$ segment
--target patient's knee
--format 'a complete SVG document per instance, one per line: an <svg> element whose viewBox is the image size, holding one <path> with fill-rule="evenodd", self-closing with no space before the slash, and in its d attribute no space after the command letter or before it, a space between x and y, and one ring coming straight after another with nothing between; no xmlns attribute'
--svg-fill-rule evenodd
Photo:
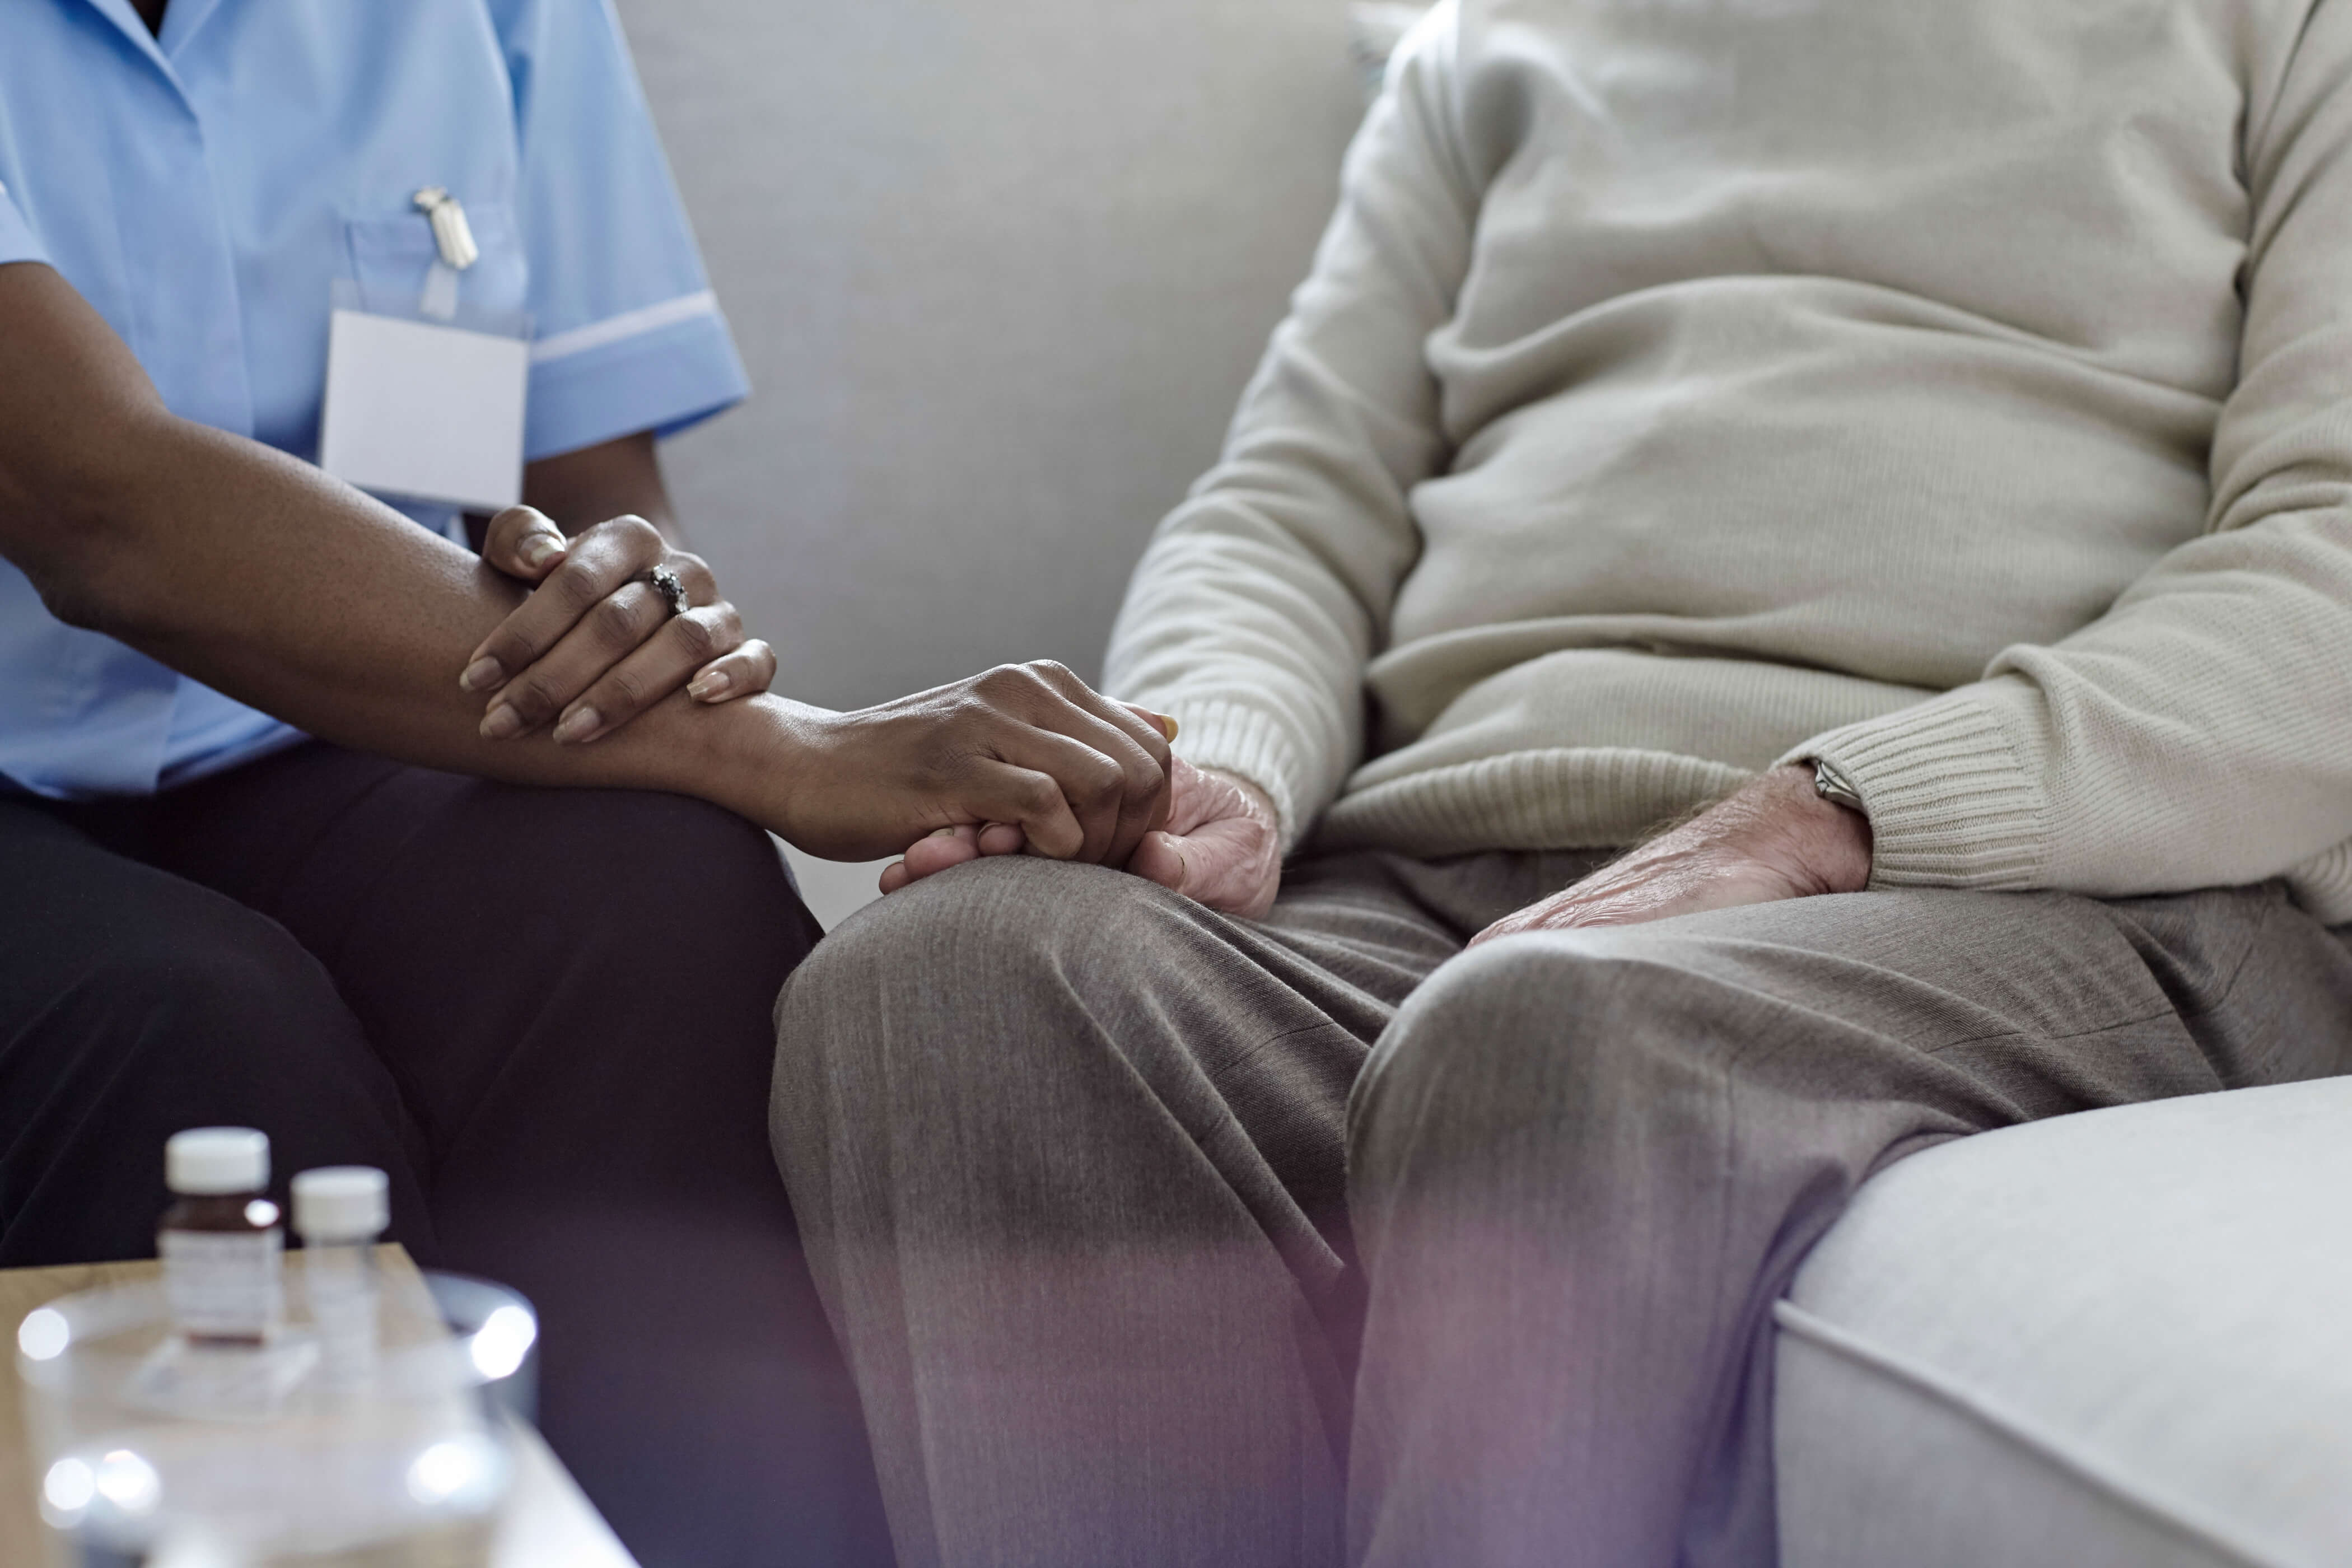
<svg viewBox="0 0 2352 1568"><path fill-rule="evenodd" d="M866 906L839 927L824 945L839 953L922 964L968 965L990 960L1017 962L1033 955L1057 955L1116 940L1139 898L1160 890L1124 872L1023 855L985 858L937 874Z"/></svg>
<svg viewBox="0 0 2352 1568"><path fill-rule="evenodd" d="M777 1005L780 1047L786 1052L821 1048L831 1040L872 1030L989 1034L998 1000L1038 984L1078 978L1116 984L1114 972L1150 959L1150 903L1177 896L1118 870L1010 855L974 861L926 879L866 907L836 928L793 974Z"/></svg>
<svg viewBox="0 0 2352 1568"><path fill-rule="evenodd" d="M1587 1138L1649 1121L1681 1107L1670 1086L1716 1079L1727 1069L1717 1015L1722 990L1677 963L1675 949L1640 927L1517 936L1475 948L1441 967L1406 1004L1377 1046L1351 1107L1351 1159L1360 1171L1384 1167L1399 1152L1422 1146L1437 1127L1466 1158L1521 1137Z"/></svg>

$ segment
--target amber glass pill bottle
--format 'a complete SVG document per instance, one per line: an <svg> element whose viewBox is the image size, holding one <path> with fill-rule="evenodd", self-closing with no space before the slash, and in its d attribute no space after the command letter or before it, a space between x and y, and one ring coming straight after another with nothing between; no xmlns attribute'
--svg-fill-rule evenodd
<svg viewBox="0 0 2352 1568"><path fill-rule="evenodd" d="M283 1234L277 1205L268 1200L269 1147L266 1135L249 1128L201 1128L176 1133L166 1142L166 1183L174 1199L160 1221L158 1237L166 1299L174 1327L194 1345L222 1347L261 1345L282 1319Z"/></svg>

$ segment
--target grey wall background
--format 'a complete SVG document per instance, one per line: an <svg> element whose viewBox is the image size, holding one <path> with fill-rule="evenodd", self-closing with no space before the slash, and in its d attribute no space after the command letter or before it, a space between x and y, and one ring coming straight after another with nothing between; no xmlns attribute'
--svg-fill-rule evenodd
<svg viewBox="0 0 2352 1568"><path fill-rule="evenodd" d="M1213 457L1231 407L1329 214L1340 153L1361 110L1340 0L620 0L619 8L718 289L756 383L751 404L669 444L665 459L689 531L782 662L781 690L830 706L859 706L1013 658L1055 656L1092 675L1127 574L1153 525Z"/></svg>

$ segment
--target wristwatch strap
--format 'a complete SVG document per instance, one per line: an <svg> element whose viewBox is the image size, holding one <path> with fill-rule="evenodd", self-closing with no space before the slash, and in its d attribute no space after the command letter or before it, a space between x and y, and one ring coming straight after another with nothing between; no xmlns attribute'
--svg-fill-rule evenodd
<svg viewBox="0 0 2352 1568"><path fill-rule="evenodd" d="M1836 805L1867 815L1861 796L1839 772L1826 760L1815 759L1815 789L1819 796Z"/></svg>

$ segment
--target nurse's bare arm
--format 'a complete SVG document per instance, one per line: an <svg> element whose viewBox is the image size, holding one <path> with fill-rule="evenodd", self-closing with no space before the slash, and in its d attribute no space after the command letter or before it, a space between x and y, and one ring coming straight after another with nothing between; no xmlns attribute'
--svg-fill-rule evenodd
<svg viewBox="0 0 2352 1568"><path fill-rule="evenodd" d="M415 763L516 782L650 787L701 796L744 814L820 855L863 858L894 852L941 826L1018 821L1041 853L1120 863L1164 809L1166 742L1150 723L1053 666L1013 666L879 708L840 715L763 696L707 708L677 692L593 746L557 746L543 734L498 742L481 736L479 698L459 689L453 672L525 595L523 585L320 471L266 447L172 416L129 350L55 270L36 262L0 266L0 552L27 574L60 619L110 636L316 735Z"/></svg>
<svg viewBox="0 0 2352 1568"><path fill-rule="evenodd" d="M530 463L524 470L523 503L545 515L566 535L577 534L593 524L624 514L644 517L668 542L685 544L661 469L653 432L644 431Z"/></svg>

